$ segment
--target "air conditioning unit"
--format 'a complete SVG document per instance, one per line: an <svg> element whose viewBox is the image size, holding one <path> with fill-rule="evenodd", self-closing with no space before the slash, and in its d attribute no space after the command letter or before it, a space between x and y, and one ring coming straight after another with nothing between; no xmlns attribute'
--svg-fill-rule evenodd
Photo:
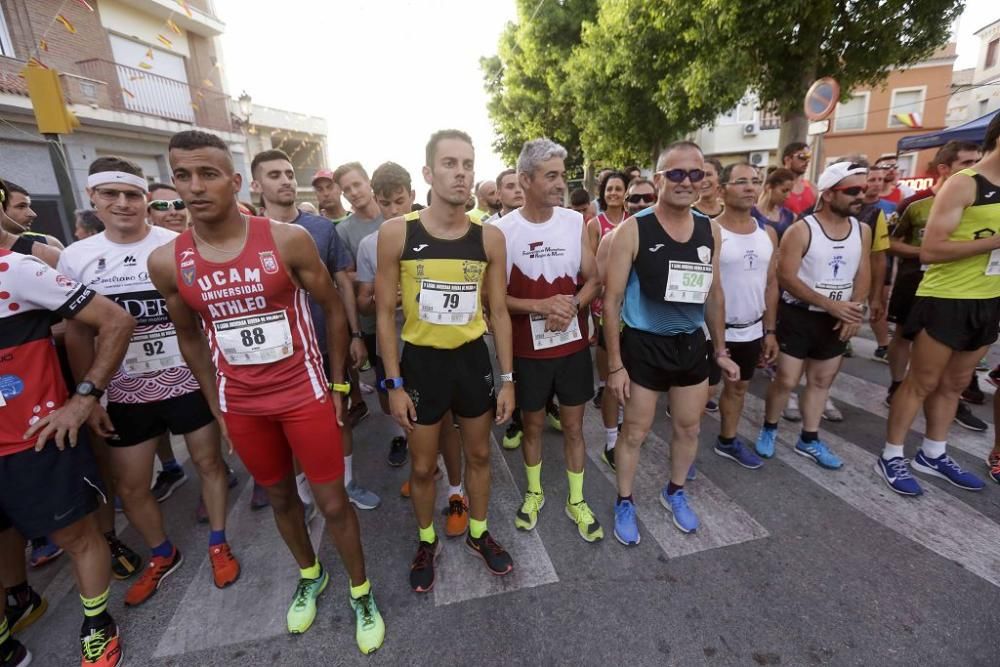
<svg viewBox="0 0 1000 667"><path fill-rule="evenodd" d="M756 122L751 122L743 124L742 129L742 133L744 137L751 136L755 136L758 132L759 128Z"/></svg>
<svg viewBox="0 0 1000 667"><path fill-rule="evenodd" d="M769 160L769 151L753 151L749 153L748 160L750 164L756 167L767 167Z"/></svg>

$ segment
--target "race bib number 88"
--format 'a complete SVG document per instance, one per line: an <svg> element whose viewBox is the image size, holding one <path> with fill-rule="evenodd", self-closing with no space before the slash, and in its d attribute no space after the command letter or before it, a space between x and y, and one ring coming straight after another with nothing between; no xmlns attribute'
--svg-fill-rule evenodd
<svg viewBox="0 0 1000 667"><path fill-rule="evenodd" d="M447 283L423 280L419 297L419 318L424 321L436 324L451 325L464 325L471 321L475 315L478 307L478 283Z"/></svg>
<svg viewBox="0 0 1000 667"><path fill-rule="evenodd" d="M218 346L227 362L233 365L252 365L273 363L292 355L293 345L290 327L284 310L260 315L233 318L216 321L214 325Z"/></svg>

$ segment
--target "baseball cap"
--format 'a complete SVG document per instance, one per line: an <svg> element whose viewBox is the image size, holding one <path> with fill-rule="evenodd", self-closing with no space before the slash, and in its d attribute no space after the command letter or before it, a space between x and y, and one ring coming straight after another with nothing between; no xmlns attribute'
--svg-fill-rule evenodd
<svg viewBox="0 0 1000 667"><path fill-rule="evenodd" d="M838 185L841 181L850 176L861 174L867 174L869 169L858 164L844 161L836 163L829 166L822 172L817 181L817 187L819 191L826 191Z"/></svg>
<svg viewBox="0 0 1000 667"><path fill-rule="evenodd" d="M334 171L324 168L317 171L311 180L311 184L314 184L317 180L324 179L328 179L334 182Z"/></svg>

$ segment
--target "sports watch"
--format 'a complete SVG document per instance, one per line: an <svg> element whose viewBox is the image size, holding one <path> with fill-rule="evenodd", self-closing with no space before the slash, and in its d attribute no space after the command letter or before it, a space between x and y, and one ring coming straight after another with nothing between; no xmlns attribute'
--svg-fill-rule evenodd
<svg viewBox="0 0 1000 667"><path fill-rule="evenodd" d="M104 390L97 388L95 384L88 380L84 380L77 385L75 392L76 394L84 397L91 396L98 400L105 394Z"/></svg>
<svg viewBox="0 0 1000 667"><path fill-rule="evenodd" d="M402 377L398 377L394 378L388 378L384 379L381 383L382 388L388 390L402 388L404 385L404 381Z"/></svg>

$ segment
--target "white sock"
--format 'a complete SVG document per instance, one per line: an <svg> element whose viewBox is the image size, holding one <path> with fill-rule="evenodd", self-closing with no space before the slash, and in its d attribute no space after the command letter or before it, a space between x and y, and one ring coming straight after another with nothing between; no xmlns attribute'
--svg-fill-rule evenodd
<svg viewBox="0 0 1000 667"><path fill-rule="evenodd" d="M448 494L449 498L452 496L456 495L460 496L464 496L463 488L460 482L460 484L456 486L452 486L449 484L448 490Z"/></svg>
<svg viewBox="0 0 1000 667"><path fill-rule="evenodd" d="M344 482L345 486L349 485L353 479L352 458L353 454L344 457L345 470L344 473Z"/></svg>
<svg viewBox="0 0 1000 667"><path fill-rule="evenodd" d="M902 458L904 455L904 447L901 445L896 445L886 442L882 455L882 458L887 461L893 458Z"/></svg>
<svg viewBox="0 0 1000 667"><path fill-rule="evenodd" d="M946 445L946 441L937 441L931 440L925 437L921 445L921 449L926 457L932 459L939 458L945 454Z"/></svg>
<svg viewBox="0 0 1000 667"><path fill-rule="evenodd" d="M618 431L617 428L605 428L606 436L606 450L611 450L615 448L618 435Z"/></svg>

